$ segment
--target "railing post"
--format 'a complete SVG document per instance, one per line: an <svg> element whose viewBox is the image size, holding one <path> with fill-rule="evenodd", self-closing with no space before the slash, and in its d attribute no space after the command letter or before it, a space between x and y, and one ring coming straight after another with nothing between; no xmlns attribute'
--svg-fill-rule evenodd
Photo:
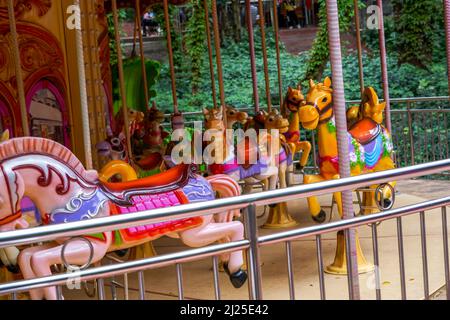
<svg viewBox="0 0 450 320"><path fill-rule="evenodd" d="M409 136L410 142L411 161L411 165L414 165L415 163L415 152L413 135L412 122L412 116L410 108L410 102L407 102L408 123Z"/></svg>
<svg viewBox="0 0 450 320"><path fill-rule="evenodd" d="M246 236L250 243L250 246L247 253L247 261L249 280L249 294L251 300L262 300L262 285L261 280L260 257L259 247L258 240L258 228L257 223L256 208L254 204L250 204L246 210L246 213L244 217Z"/></svg>

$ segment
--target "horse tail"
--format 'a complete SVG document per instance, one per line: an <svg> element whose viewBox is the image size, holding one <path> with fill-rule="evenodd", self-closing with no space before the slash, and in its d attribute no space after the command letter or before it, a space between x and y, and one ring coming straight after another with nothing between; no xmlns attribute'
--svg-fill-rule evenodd
<svg viewBox="0 0 450 320"><path fill-rule="evenodd" d="M205 178L210 184L215 192L218 193L220 198L234 197L242 194L241 189L238 183L233 179L226 175L220 174L216 175ZM238 215L240 210L236 209L237 210L233 210L228 214L234 214Z"/></svg>

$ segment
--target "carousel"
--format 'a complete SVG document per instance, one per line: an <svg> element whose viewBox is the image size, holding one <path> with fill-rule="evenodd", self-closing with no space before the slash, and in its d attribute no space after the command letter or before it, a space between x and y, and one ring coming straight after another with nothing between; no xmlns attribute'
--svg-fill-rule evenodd
<svg viewBox="0 0 450 320"><path fill-rule="evenodd" d="M4 299L207 299L213 291L216 298L242 299L246 295L246 284L262 271L272 299L295 298L296 287L325 298L325 277L338 299L347 278L350 293L356 299L359 275L381 282L378 246L372 264L364 254L370 247L366 229L349 229L323 239L319 236L302 242L285 241L285 247L275 246L257 256L244 246L214 255L212 260L176 263L176 278L167 262L172 254L187 248L206 248L217 243L230 246L247 240L244 230L253 220L260 230L253 231L267 237L332 221L351 219L387 211L397 205L394 179L318 197L312 192L305 199L271 202L247 210L248 220L243 219L241 209L224 207L223 212L207 215L180 215L179 219L164 220L162 213L180 207L195 210L201 203L279 190L396 169L392 134L383 19L380 16L380 56L384 99L381 101L372 87L365 87L360 58L361 103L347 108L344 93L337 1L327 0L330 57L333 77L325 77L321 82L311 80L305 89L300 84L283 91L276 1L273 2L277 54L277 88L281 101L272 101L262 0L258 1L266 106L260 104L253 24L247 23L254 104L247 113L228 104L224 88L217 1L204 1L213 106L199 111L203 118L204 131L186 130L183 106L178 106L176 72L173 59L169 5L179 5L185 1L163 0L173 111L169 116L151 101L140 14L156 2L151 0L138 1L96 0L96 1L4 1L0 4L0 231L74 223L90 231L70 237L56 237L40 243L8 246L0 241L0 285L109 266L120 268L121 263L131 266L122 276L95 277L95 272L85 278L77 287L51 283L3 296ZM118 9L135 8L135 43L140 47L133 63L138 64L142 97L136 98L128 85L128 62L123 60ZM139 213L156 216L157 222L107 231L95 226L96 219L115 219L116 222ZM120 101L114 102L107 15L112 13L118 62L117 65ZM228 132L238 128L256 133L256 142L249 137L230 143ZM220 162L194 161L213 149ZM191 153L176 158L179 143L190 146ZM318 257L319 281L312 280L311 270L318 268L309 256ZM138 265L150 259L160 268L147 270ZM288 281L281 280L285 267L282 255L287 254ZM250 0L245 0L246 21L251 21ZM306 281L294 276L294 263L298 266L296 273L307 274ZM75 17L74 29L65 27L69 17ZM214 140L203 140L206 131L214 132ZM378 224L372 223L369 232L376 237ZM324 266L323 254L334 259ZM250 290L252 298L258 298L258 289ZM358 50L362 51L357 20ZM188 133L174 138L174 133L183 130ZM210 270L213 272L214 286L210 285ZM400 197L400 203L404 205L410 200ZM288 296L282 282L289 286ZM308 140L305 131L313 132ZM198 288L186 292L187 286Z"/></svg>

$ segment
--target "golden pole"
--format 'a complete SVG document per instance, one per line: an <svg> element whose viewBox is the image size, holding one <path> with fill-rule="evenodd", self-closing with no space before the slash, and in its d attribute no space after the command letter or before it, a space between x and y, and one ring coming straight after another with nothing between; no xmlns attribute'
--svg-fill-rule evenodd
<svg viewBox="0 0 450 320"><path fill-rule="evenodd" d="M142 69L142 74L144 85L144 92L146 107L148 111L149 108L149 101L148 82L145 61L143 42L141 19L141 15L140 0L136 0L136 12L137 26L139 36L140 50L141 65Z"/></svg>
<svg viewBox="0 0 450 320"><path fill-rule="evenodd" d="M121 42L119 30L119 23L117 9L117 0L112 0L112 6L114 25L116 45L118 58L118 66L119 82L120 92L122 103L122 108L124 120L125 132L126 139L128 151L130 158L132 158L131 140L129 126L128 110L127 103L125 85L122 56Z"/></svg>
<svg viewBox="0 0 450 320"><path fill-rule="evenodd" d="M205 19L205 23L207 38L208 54L209 58L209 62L211 81L211 85L213 98L213 102L214 108L217 108L217 98L215 80L213 61L213 56L211 42L211 33L209 21L209 19L208 0L204 0Z"/></svg>
<svg viewBox="0 0 450 320"><path fill-rule="evenodd" d="M24 88L23 77L21 66L20 53L18 37L16 25L15 13L13 0L8 0L8 11L10 30L11 35L13 43L13 56L15 64L15 69L18 95L20 107L22 127L23 133L26 137L30 135L30 131L28 121L28 115Z"/></svg>
<svg viewBox="0 0 450 320"><path fill-rule="evenodd" d="M268 60L266 42L265 26L264 9L262 0L258 0L258 7L260 19L259 20L260 27L261 33L261 37L263 57L264 70L265 80L266 98L267 100L268 112L271 112L272 107L271 98L270 83L268 65Z"/></svg>
<svg viewBox="0 0 450 320"><path fill-rule="evenodd" d="M220 41L219 27L218 22L217 8L217 4L216 0L211 0L212 10L213 25L214 35L214 40L216 55L217 72L218 74L219 90L221 107L223 111L223 122L226 129L227 127L227 115L226 111L225 98L223 78L223 73L221 56Z"/></svg>
<svg viewBox="0 0 450 320"><path fill-rule="evenodd" d="M163 0L164 8L164 14L165 22L167 37L167 46L168 52L169 62L171 77L172 90L173 102L174 105L173 108L174 113L178 113L178 103L176 89L175 67L174 66L172 46L171 32L170 21L169 13L168 0Z"/></svg>

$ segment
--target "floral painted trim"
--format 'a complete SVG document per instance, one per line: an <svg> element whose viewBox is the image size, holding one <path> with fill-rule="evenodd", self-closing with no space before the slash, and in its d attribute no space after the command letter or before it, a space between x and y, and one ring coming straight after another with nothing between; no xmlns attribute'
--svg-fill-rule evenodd
<svg viewBox="0 0 450 320"><path fill-rule="evenodd" d="M327 124L327 128L330 134L333 134L337 132L336 123L335 125L335 120L334 115Z"/></svg>
<svg viewBox="0 0 450 320"><path fill-rule="evenodd" d="M365 166L365 158L364 147L358 143L355 139L351 138L351 142L354 148L354 151L349 153L350 163L351 169L355 169L358 166L363 170Z"/></svg>
<svg viewBox="0 0 450 320"><path fill-rule="evenodd" d="M383 153L382 157L390 157L393 151L393 145L391 136L389 132L385 129L383 131L382 137L383 149Z"/></svg>

